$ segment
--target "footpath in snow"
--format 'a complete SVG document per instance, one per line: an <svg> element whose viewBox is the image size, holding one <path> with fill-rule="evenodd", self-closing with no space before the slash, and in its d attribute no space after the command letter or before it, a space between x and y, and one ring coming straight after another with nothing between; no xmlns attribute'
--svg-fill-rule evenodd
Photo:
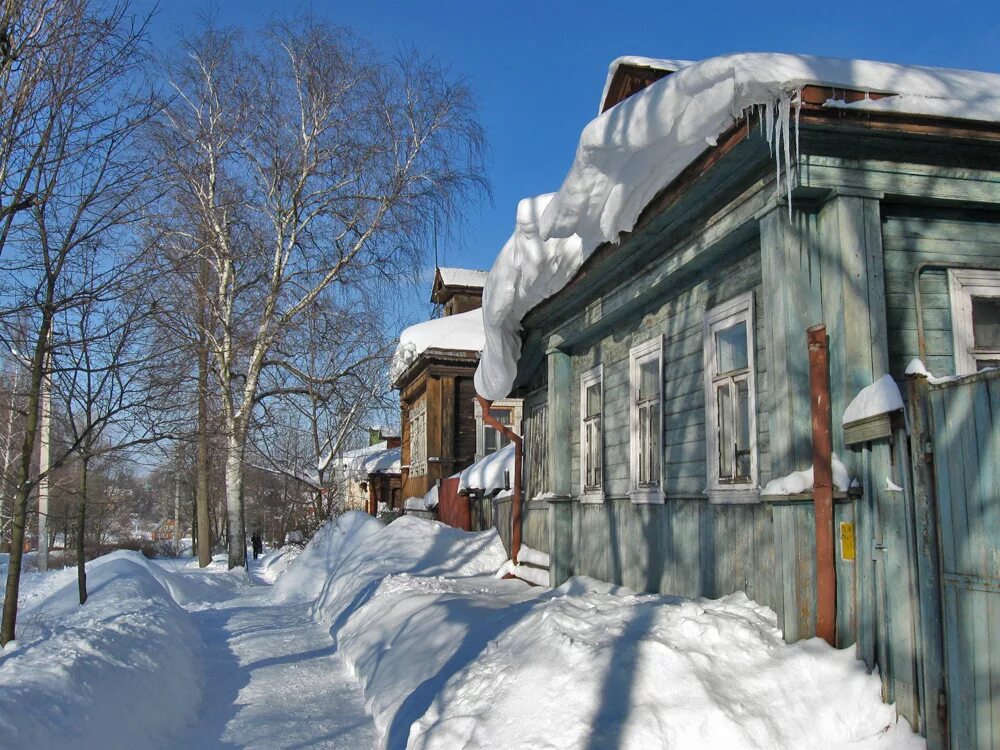
<svg viewBox="0 0 1000 750"><path fill-rule="evenodd" d="M83 608L77 604L75 569L30 575L25 581L18 640L0 652L0 747L151 748L213 749L218 748L372 748L376 734L356 682L335 653L329 632L313 623L304 604L274 607L269 598L270 580L281 565L282 550L251 566L252 583L241 571L229 573L218 562L204 570L190 567L191 560L148 561L136 553L113 553L88 565L90 599Z"/></svg>
<svg viewBox="0 0 1000 750"><path fill-rule="evenodd" d="M321 529L302 553L272 552L246 572L227 572L221 562L201 571L182 561L151 562L134 553L113 553L88 565L91 599L79 608L71 570L28 577L19 640L0 652L0 747L151 748L485 748L875 748L879 750L923 747L923 743L880 699L880 684L848 650L834 650L817 638L788 646L781 638L774 613L739 594L710 601L637 594L591 579L575 578L554 590L496 577L507 557L495 531L471 534L406 516L386 526L361 513L350 513Z"/></svg>

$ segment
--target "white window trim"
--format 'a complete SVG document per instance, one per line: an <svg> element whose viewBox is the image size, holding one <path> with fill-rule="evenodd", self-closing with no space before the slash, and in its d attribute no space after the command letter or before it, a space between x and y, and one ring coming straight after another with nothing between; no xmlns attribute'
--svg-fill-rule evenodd
<svg viewBox="0 0 1000 750"><path fill-rule="evenodd" d="M755 376L755 323L753 293L748 292L719 305L706 313L703 326L703 364L705 403L706 463L707 484L706 492L711 503L750 503L759 501L759 467L757 417L758 409ZM718 418L714 387L716 359L715 330L726 328L741 321L746 321L748 338L748 372L749 402L752 406L749 416L751 463L751 477L748 483L736 485L723 484L719 482L717 469L718 443L719 437L717 428Z"/></svg>
<svg viewBox="0 0 1000 750"><path fill-rule="evenodd" d="M580 382L580 404L579 413L580 447L579 469L580 489L580 503L602 503L604 499L605 474L606 468L604 457L604 427L605 423L603 365L599 364L581 375ZM599 438L600 444L598 449L601 456L601 483L599 488L588 488L586 484L585 442L586 430L585 422L586 412L586 392L594 383L600 383L601 413L600 417L601 427Z"/></svg>
<svg viewBox="0 0 1000 750"><path fill-rule="evenodd" d="M948 277L951 308L955 371L956 376L976 373L975 355L971 351L974 345L971 300L973 296L1000 297L1000 271L968 269L948 269Z"/></svg>
<svg viewBox="0 0 1000 750"><path fill-rule="evenodd" d="M664 502L664 482L665 468L663 457L664 386L663 381L663 336L661 335L631 348L629 352L629 397L630 437L629 448L630 458L629 493L633 504L660 504ZM659 397L660 402L659 415L658 446L659 456L659 487L639 487L636 482L639 475L639 456L637 448L639 436L638 413L635 402L636 390L638 386L639 363L654 354L658 357Z"/></svg>
<svg viewBox="0 0 1000 750"><path fill-rule="evenodd" d="M548 446L547 423L548 404L546 400L541 400L524 407L524 433L523 478L525 495L529 501L548 495ZM541 441L536 433L539 428L542 432ZM540 455L534 455L536 446Z"/></svg>
<svg viewBox="0 0 1000 750"><path fill-rule="evenodd" d="M511 409L511 428L516 434L522 435L523 399L500 399L492 402L492 408L503 409ZM487 428L483 419L483 411L478 399L474 399L474 412L476 420L476 462L485 458L485 436Z"/></svg>
<svg viewBox="0 0 1000 750"><path fill-rule="evenodd" d="M419 405L412 410L409 416L410 444L409 476L414 477L427 475L428 465L427 446L427 406L426 401L421 401Z"/></svg>

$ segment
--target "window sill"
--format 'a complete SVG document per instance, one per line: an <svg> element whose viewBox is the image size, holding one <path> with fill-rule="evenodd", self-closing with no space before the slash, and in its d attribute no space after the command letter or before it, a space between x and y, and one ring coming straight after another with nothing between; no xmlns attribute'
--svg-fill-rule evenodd
<svg viewBox="0 0 1000 750"><path fill-rule="evenodd" d="M632 490L629 495L632 504L664 504L664 495L660 488L638 488Z"/></svg>
<svg viewBox="0 0 1000 750"><path fill-rule="evenodd" d="M760 497L759 490L748 485L743 487L714 487L707 490L710 503L715 504L750 504L760 502Z"/></svg>
<svg viewBox="0 0 1000 750"><path fill-rule="evenodd" d="M603 491L599 490L590 490L582 492L579 496L579 502L582 504L603 504L605 499Z"/></svg>

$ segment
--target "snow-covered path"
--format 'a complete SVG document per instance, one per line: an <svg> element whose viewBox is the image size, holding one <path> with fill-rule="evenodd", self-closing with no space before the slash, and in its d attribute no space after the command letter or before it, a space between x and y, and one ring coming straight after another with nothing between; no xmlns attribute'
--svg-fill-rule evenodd
<svg viewBox="0 0 1000 750"><path fill-rule="evenodd" d="M371 748L376 741L373 720L365 712L360 688L335 652L328 631L316 626L306 614L307 603L274 605L267 596L268 586L255 586L238 597L206 608L191 609L205 645L205 689L199 721L170 743L174 747L194 750L224 748Z"/></svg>

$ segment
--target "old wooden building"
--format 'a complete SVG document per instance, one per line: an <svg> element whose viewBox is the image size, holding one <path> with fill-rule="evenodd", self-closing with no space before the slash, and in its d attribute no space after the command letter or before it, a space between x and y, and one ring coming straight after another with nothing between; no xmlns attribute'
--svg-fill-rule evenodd
<svg viewBox="0 0 1000 750"><path fill-rule="evenodd" d="M441 307L441 317L417 324L403 331L392 367L393 386L400 391L402 442L402 493L404 498L422 497L440 480L448 477L473 463L477 452L477 426L474 405L475 390L472 380L483 344L483 328L480 308L485 272L465 269L437 268L430 300Z"/></svg>
<svg viewBox="0 0 1000 750"><path fill-rule="evenodd" d="M528 544L551 554L551 583L584 574L650 592L716 597L740 591L773 609L788 641L816 633L815 532L812 491L769 496L767 482L812 466L807 328L827 325L834 450L856 482L835 492L837 643L856 645L860 659L882 670L886 697L937 747L1000 747L1000 384L995 373L975 373L1000 363L1000 124L986 115L966 117L954 101L977 87L989 91L989 77L830 64L830 75L798 78L765 104L749 108L721 133L706 132L699 153L650 198L619 241L600 244L559 290L536 303L519 322L521 350L510 396L524 398L526 501L523 535ZM908 415L924 433L908 435L901 413L885 419L886 430L846 436L839 417L861 390L888 372L908 395L906 368L917 357L935 374L968 376L952 383L917 382ZM692 97L693 84L664 87L680 64L626 61L611 77L602 106L610 134L627 132L632 112L684 111L685 100L621 108L627 95ZM756 58L724 61L734 69L764 70L768 60ZM922 106L915 91L923 79L939 100ZM735 82L736 95L760 82L760 75ZM864 86L864 71L879 83Z"/></svg>

